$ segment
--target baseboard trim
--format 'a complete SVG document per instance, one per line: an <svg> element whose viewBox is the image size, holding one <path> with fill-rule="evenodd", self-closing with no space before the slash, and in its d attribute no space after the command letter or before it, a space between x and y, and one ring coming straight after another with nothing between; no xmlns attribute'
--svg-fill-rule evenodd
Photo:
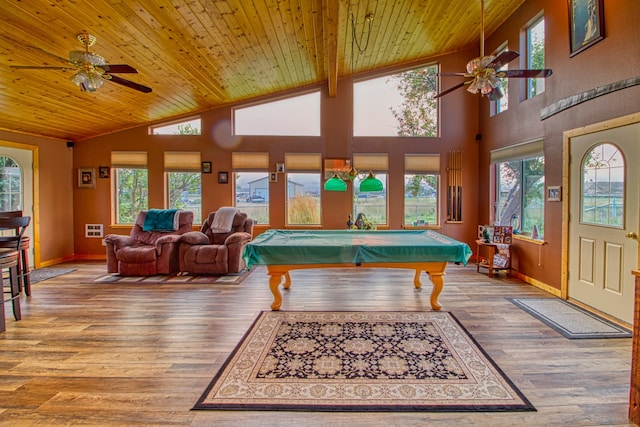
<svg viewBox="0 0 640 427"><path fill-rule="evenodd" d="M519 272L511 270L511 274L524 282L542 290L551 294L556 297L561 298L561 290L557 288L553 287L535 279L525 275Z"/></svg>

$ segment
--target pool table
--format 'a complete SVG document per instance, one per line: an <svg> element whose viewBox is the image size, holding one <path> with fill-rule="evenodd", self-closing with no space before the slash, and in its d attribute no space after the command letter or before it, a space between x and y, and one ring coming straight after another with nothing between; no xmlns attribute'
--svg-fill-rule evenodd
<svg viewBox="0 0 640 427"><path fill-rule="evenodd" d="M266 231L247 244L243 253L243 258L249 270L255 265L266 265L269 277L269 285L274 298L271 309L279 311L282 301L279 286L284 276L284 288L289 289L291 285L290 270L320 268L403 268L415 270L414 281L415 288L421 289L420 275L423 270L427 273L433 285L430 301L433 310L441 309L438 299L444 285L443 278L448 261L466 264L472 253L468 245L431 230L373 230L284 230L272 229Z"/></svg>

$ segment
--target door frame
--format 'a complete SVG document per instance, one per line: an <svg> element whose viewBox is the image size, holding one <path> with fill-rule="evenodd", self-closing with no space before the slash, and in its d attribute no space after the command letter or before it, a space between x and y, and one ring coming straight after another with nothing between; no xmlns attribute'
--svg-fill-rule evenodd
<svg viewBox="0 0 640 427"><path fill-rule="evenodd" d="M570 139L576 137L636 123L640 123L640 112L628 115L569 130L563 132L563 170L562 174L563 190L564 195L562 199L562 243L561 298L568 300L569 282L568 278L569 260L569 209L572 192L570 188ZM577 193L573 192L573 197L580 197ZM631 274L630 270L627 274Z"/></svg>
<svg viewBox="0 0 640 427"><path fill-rule="evenodd" d="M31 243L33 247L33 261L34 269L39 268L41 263L40 248L39 210L39 148L38 146L13 142L4 140L0 140L0 146L24 150L28 150L32 151L33 171L33 217L30 226L32 227L34 240Z"/></svg>

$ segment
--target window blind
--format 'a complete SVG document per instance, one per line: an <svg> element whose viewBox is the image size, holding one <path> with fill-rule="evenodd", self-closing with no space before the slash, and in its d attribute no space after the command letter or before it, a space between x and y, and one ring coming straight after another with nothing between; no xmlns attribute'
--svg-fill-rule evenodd
<svg viewBox="0 0 640 427"><path fill-rule="evenodd" d="M265 171L269 169L269 152L232 152L232 170L237 171L237 170L248 171Z"/></svg>
<svg viewBox="0 0 640 427"><path fill-rule="evenodd" d="M409 154L405 154L405 173L412 173L416 174L431 173L440 174L440 154L431 155Z"/></svg>
<svg viewBox="0 0 640 427"><path fill-rule="evenodd" d="M195 171L199 172L201 169L201 152L164 152L164 170L174 172L191 172Z"/></svg>
<svg viewBox="0 0 640 427"><path fill-rule="evenodd" d="M111 168L147 168L147 152L135 151L111 151Z"/></svg>
<svg viewBox="0 0 640 427"><path fill-rule="evenodd" d="M322 156L318 153L285 153L285 167L287 171L318 171L322 169Z"/></svg>
<svg viewBox="0 0 640 427"><path fill-rule="evenodd" d="M535 141L513 145L508 147L492 150L490 156L491 163L496 163L514 160L520 160L542 156L544 155L544 140L540 139Z"/></svg>
<svg viewBox="0 0 640 427"><path fill-rule="evenodd" d="M378 172L385 172L389 170L388 158L387 154L361 154L354 154L353 156L354 166L358 171L363 172L369 171Z"/></svg>

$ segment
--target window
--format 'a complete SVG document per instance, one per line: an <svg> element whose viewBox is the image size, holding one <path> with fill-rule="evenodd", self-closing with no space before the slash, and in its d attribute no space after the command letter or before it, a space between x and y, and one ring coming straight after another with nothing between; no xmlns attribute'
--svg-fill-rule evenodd
<svg viewBox="0 0 640 427"><path fill-rule="evenodd" d="M271 135L284 136L288 135L303 136L320 136L320 91L280 100L242 108L234 109L234 135Z"/></svg>
<svg viewBox="0 0 640 427"><path fill-rule="evenodd" d="M166 123L150 127L150 134L155 135L201 135L201 120L198 116L198 118L187 119L174 122Z"/></svg>
<svg viewBox="0 0 640 427"><path fill-rule="evenodd" d="M529 26L526 31L526 50L527 54L526 61L526 65L528 69L543 69L545 66L545 32L544 17L542 17ZM531 78L527 80L527 98L531 98L544 92L545 88L545 82L544 78Z"/></svg>
<svg viewBox="0 0 640 427"><path fill-rule="evenodd" d="M495 115L507 110L508 108L508 78L501 78L498 82L498 86L503 96L499 99L495 101L492 101L491 112L492 115ZM496 57L508 50L506 43L494 54ZM496 70L499 72L508 70L508 64L504 64L504 65Z"/></svg>
<svg viewBox="0 0 640 427"><path fill-rule="evenodd" d="M404 192L404 227L419 227L439 224L439 191L440 155L420 155L406 154L405 159Z"/></svg>
<svg viewBox="0 0 640 427"><path fill-rule="evenodd" d="M538 230L539 238L542 239L544 235L544 167L543 140L530 143L522 144L491 152L491 159L496 168L496 186L495 225L511 225L522 233L531 234L535 226Z"/></svg>
<svg viewBox="0 0 640 427"><path fill-rule="evenodd" d="M287 225L321 225L321 181L322 159L320 154L312 153L285 153L285 162L287 193Z"/></svg>
<svg viewBox="0 0 640 427"><path fill-rule="evenodd" d="M387 225L387 186L388 154L353 154L354 167L360 172L353 182L353 195L354 199L353 208L354 209L353 218L356 219L359 213L363 213L370 222L376 225ZM376 178L382 182L383 187L382 191L376 192L359 192L360 182L365 179L371 171L374 173Z"/></svg>
<svg viewBox="0 0 640 427"><path fill-rule="evenodd" d="M432 65L354 83L354 108L353 112L354 122L354 136L402 136L435 137L438 132L438 104L435 96L438 92L438 65Z"/></svg>
<svg viewBox="0 0 640 427"><path fill-rule="evenodd" d="M164 168L166 176L167 206L169 208L184 209L194 212L194 223L201 223L202 215L201 178L201 152L164 152Z"/></svg>
<svg viewBox="0 0 640 427"><path fill-rule="evenodd" d="M22 175L20 167L12 158L4 156L0 156L0 212L22 210Z"/></svg>
<svg viewBox="0 0 640 427"><path fill-rule="evenodd" d="M113 205L115 224L133 224L141 210L148 209L148 185L147 152L126 152L111 152L111 166L114 170L112 185Z"/></svg>
<svg viewBox="0 0 640 427"><path fill-rule="evenodd" d="M232 155L232 164L234 188L235 192L235 205L243 212L247 213L249 217L253 219L255 224L269 224L269 153L254 152L248 153L233 152Z"/></svg>
<svg viewBox="0 0 640 427"><path fill-rule="evenodd" d="M617 146L607 143L595 145L585 156L582 162L581 217L581 222L590 224L620 228L624 228L624 218L625 200L624 196L625 168L625 161Z"/></svg>

